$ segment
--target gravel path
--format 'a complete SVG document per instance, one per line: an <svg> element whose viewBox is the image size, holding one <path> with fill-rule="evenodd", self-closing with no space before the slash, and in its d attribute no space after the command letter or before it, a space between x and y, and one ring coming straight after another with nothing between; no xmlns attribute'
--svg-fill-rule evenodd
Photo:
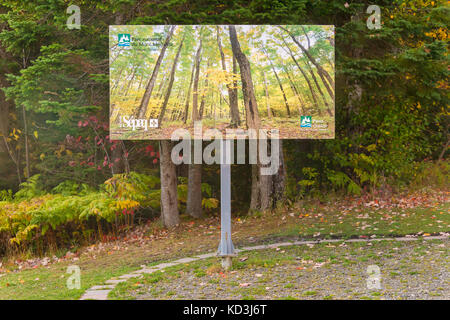
<svg viewBox="0 0 450 320"><path fill-rule="evenodd" d="M341 245L317 245L310 248L290 247L262 251L248 257L248 265L244 261L242 268L228 273L208 272L208 265L193 270L187 267L170 276L166 277L154 284L145 284L130 292L128 298L145 299L353 299L450 299L450 274L448 250L449 240L444 241L408 242L382 242L371 245L356 243ZM367 281L369 277L367 269L370 265L380 269L379 288L374 287L368 288ZM268 265L264 267L264 260Z"/></svg>
<svg viewBox="0 0 450 320"><path fill-rule="evenodd" d="M450 299L449 280L448 236L424 238L429 241L418 241L414 238L401 238L384 241L360 239L350 240L344 242L335 240L318 242L310 241L283 243L242 248L236 261L238 270L224 273L210 265L218 259L208 259L216 255L211 253L145 268L106 282L109 287L97 286L88 290L81 299L108 299L108 294L112 293L113 298L150 299L344 299ZM380 289L367 289L368 272L366 268L373 264L380 268ZM132 279L124 285L129 287L131 282L135 283L132 289L121 289L119 284L131 278L143 278L144 279ZM179 270L175 272L168 272L176 266Z"/></svg>

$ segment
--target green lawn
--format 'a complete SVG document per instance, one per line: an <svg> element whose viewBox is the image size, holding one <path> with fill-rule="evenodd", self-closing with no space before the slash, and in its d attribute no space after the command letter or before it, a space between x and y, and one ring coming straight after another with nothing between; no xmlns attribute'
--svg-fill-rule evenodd
<svg viewBox="0 0 450 320"><path fill-rule="evenodd" d="M348 212L323 210L318 212L313 208L309 210L304 210L301 216L297 213L294 214L294 218L298 219L298 223L288 226L278 234L282 236L292 236L296 235L307 238L313 237L328 238L347 238L356 237L364 235L389 236L401 236L411 234L415 234L420 232L434 234L441 232L446 232L450 230L450 203L443 203L431 208L426 208L422 207L402 209L382 209L376 210L365 208L357 208Z"/></svg>
<svg viewBox="0 0 450 320"><path fill-rule="evenodd" d="M60 263L47 267L41 267L34 269L30 269L18 272L13 272L7 273L0 278L0 300L20 299L41 300L64 299L78 299L89 287L102 283L111 278L140 268L138 266L132 266L123 264L119 261L105 264L100 261L83 261L79 263L75 262L71 263ZM70 274L66 272L68 266L74 264L79 265L81 269L81 289L68 289L66 283Z"/></svg>

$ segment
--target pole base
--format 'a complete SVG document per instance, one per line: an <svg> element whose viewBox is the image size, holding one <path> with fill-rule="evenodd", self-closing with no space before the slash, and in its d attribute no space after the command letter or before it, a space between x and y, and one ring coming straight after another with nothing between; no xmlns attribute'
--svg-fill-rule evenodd
<svg viewBox="0 0 450 320"><path fill-rule="evenodd" d="M228 237L223 237L220 242L219 245L217 254L220 256L233 256L235 255L235 251L234 246L230 238Z"/></svg>
<svg viewBox="0 0 450 320"><path fill-rule="evenodd" d="M232 257L230 256L223 256L221 260L222 268L227 271L231 269L232 265Z"/></svg>

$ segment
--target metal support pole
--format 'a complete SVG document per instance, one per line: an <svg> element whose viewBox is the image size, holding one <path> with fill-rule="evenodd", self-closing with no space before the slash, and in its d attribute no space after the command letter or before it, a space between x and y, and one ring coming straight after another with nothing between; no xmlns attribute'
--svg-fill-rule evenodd
<svg viewBox="0 0 450 320"><path fill-rule="evenodd" d="M221 160L221 238L218 250L218 256L222 257L222 267L227 270L231 267L231 257L235 255L234 248L231 238L231 170L230 166L231 162L231 140L221 140L220 146L221 146L220 154Z"/></svg>

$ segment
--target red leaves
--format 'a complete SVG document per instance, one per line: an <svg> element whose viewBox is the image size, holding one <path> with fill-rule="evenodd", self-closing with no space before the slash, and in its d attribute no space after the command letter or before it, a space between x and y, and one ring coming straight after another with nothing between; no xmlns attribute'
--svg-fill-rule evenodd
<svg viewBox="0 0 450 320"><path fill-rule="evenodd" d="M125 215L133 215L135 214L135 210L133 209L125 209L125 207L122 211L122 214Z"/></svg>

